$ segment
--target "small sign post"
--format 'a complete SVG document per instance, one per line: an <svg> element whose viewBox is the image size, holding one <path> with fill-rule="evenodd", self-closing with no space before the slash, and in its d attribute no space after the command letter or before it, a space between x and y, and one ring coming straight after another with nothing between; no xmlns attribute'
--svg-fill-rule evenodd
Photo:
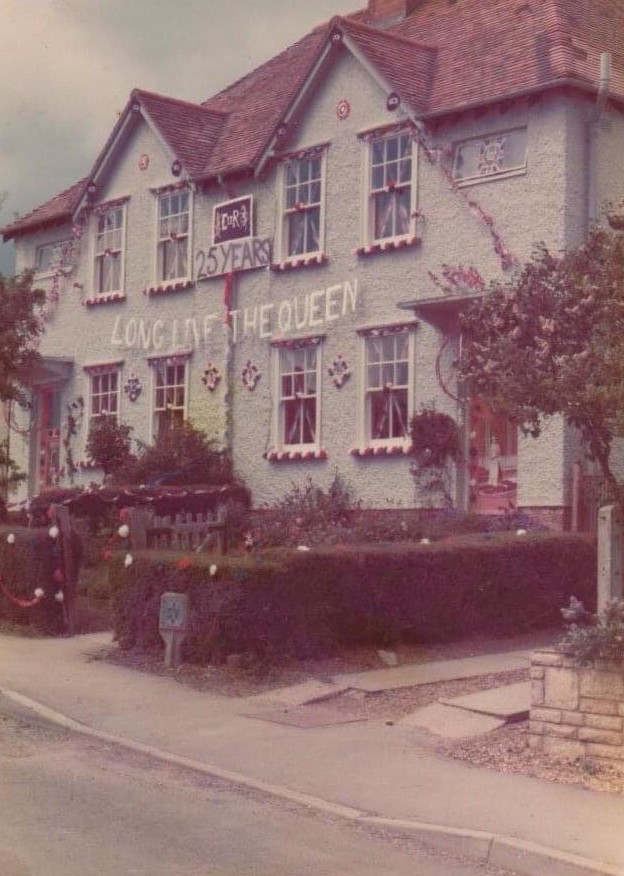
<svg viewBox="0 0 624 876"><path fill-rule="evenodd" d="M165 666L170 667L177 667L181 661L181 646L185 639L188 629L188 594L166 592L161 596L159 623L159 632L166 646L165 655Z"/></svg>

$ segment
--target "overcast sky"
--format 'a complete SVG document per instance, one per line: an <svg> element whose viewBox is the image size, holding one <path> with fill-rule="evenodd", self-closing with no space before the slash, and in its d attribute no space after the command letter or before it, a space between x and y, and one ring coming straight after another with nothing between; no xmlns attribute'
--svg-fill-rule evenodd
<svg viewBox="0 0 624 876"><path fill-rule="evenodd" d="M203 100L274 55L329 17L364 7L367 0L155 0L0 0L0 194L7 193L0 212L0 226L12 220L15 213L24 214L86 175L135 86L192 101ZM0 246L0 272L11 272L11 246Z"/></svg>

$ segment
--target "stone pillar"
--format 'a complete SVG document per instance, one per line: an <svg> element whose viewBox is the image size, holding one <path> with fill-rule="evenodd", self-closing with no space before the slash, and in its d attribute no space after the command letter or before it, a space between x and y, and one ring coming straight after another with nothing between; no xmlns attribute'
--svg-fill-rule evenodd
<svg viewBox="0 0 624 876"><path fill-rule="evenodd" d="M598 578L597 611L602 611L609 600L622 598L623 594L622 575L624 529L621 510L616 504L600 508L598 516Z"/></svg>

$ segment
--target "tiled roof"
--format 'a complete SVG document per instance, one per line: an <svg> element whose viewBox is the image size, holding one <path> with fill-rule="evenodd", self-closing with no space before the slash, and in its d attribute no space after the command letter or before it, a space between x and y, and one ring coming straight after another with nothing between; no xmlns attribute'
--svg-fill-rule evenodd
<svg viewBox="0 0 624 876"><path fill-rule="evenodd" d="M227 112L136 89L132 92L132 97L138 101L156 126L174 154L193 177L200 176L210 157L211 153L227 122Z"/></svg>
<svg viewBox="0 0 624 876"><path fill-rule="evenodd" d="M9 240L19 232L27 230L33 230L38 227L54 222L59 222L65 220L70 221L76 207L85 190L89 179L85 178L76 183L47 202L1 229L4 240Z"/></svg>
<svg viewBox="0 0 624 876"><path fill-rule="evenodd" d="M424 118L510 98L518 94L542 90L566 81L594 91L598 84L601 52L612 53L611 96L624 103L624 51L620 45L624 26L624 0L422 0L404 20L381 29L372 26L367 10L342 18L337 17L315 29L275 57L202 104L197 105L141 91L133 92L177 157L192 176L203 177L254 169L272 142L272 138L328 44L332 29L339 26L368 64L376 68L391 88L399 92L407 107ZM72 196L78 199L84 188L84 181L3 230L5 238L44 222L70 215Z"/></svg>

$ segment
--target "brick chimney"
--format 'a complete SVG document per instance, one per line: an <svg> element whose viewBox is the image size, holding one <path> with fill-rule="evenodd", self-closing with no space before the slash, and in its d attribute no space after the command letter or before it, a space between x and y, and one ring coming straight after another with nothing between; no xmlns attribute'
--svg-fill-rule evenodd
<svg viewBox="0 0 624 876"><path fill-rule="evenodd" d="M374 26L383 26L395 23L402 20L407 16L413 12L415 8L423 2L423 0L368 0L368 23Z"/></svg>

